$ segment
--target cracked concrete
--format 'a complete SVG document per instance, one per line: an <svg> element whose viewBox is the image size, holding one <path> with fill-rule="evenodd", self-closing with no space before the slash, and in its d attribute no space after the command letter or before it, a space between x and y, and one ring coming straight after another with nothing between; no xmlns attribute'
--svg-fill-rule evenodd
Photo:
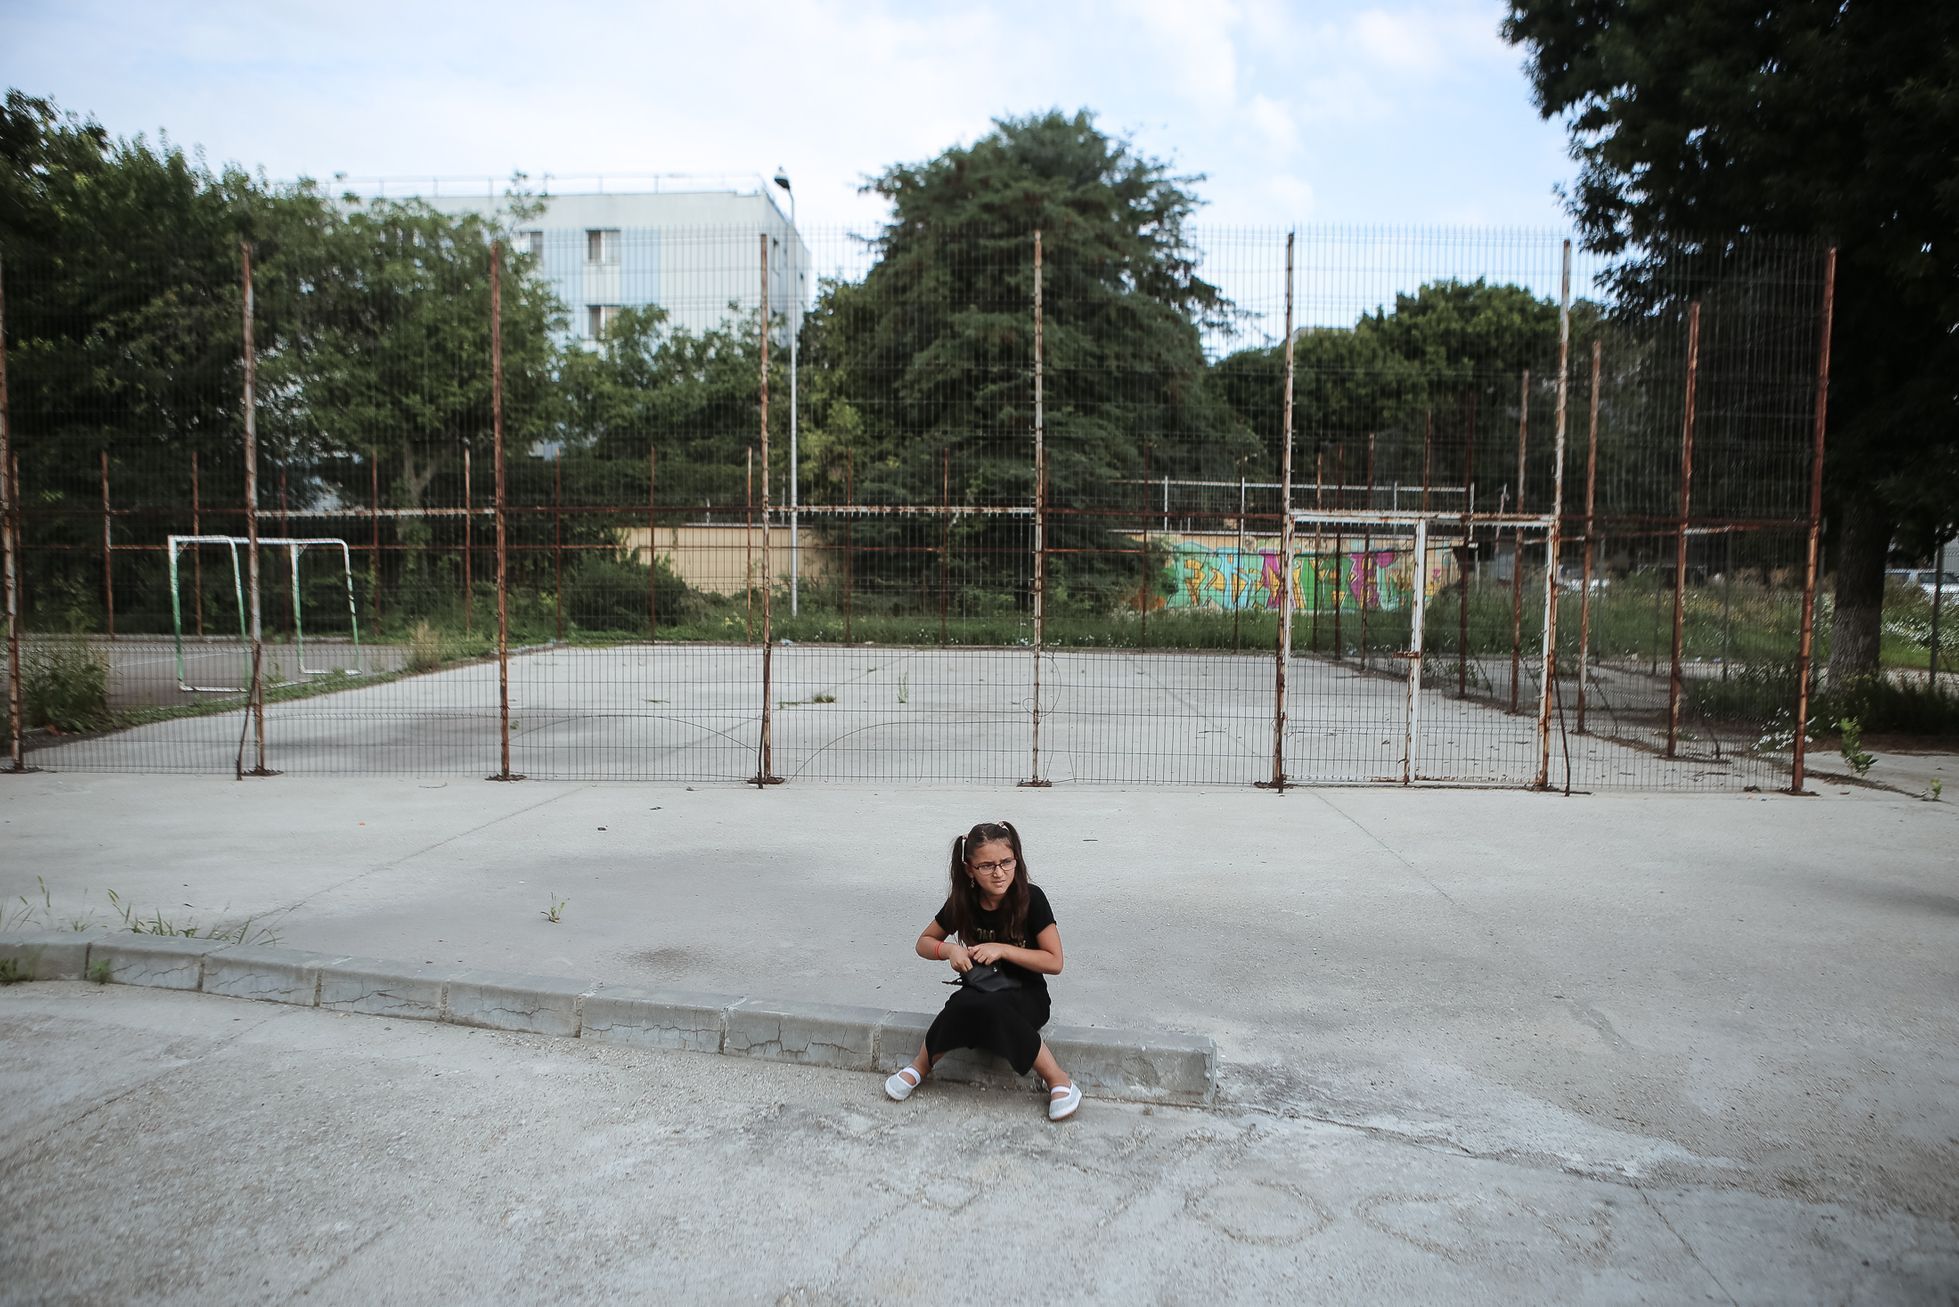
<svg viewBox="0 0 1959 1307"><path fill-rule="evenodd" d="M785 1302L914 1302L943 1286L943 1255L984 1231L999 1301L1278 1301L1947 1302L1959 1275L1951 1221L1895 1208L1573 1175L1526 1162L1471 1157L1354 1129L1227 1108L1180 1109L1092 1101L1074 1122L1049 1125L1037 1094L929 1084L904 1105L884 1101L872 1076L231 1002L206 996L60 982L0 990L0 1103L10 1201L0 1213L0 1278L11 1301L289 1302L699 1300ZM178 1050L159 1070L156 1044Z"/></svg>

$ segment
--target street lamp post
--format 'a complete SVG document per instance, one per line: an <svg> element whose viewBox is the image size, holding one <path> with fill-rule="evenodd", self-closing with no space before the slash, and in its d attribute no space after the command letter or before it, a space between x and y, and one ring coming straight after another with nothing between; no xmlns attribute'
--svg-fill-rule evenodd
<svg viewBox="0 0 1959 1307"><path fill-rule="evenodd" d="M799 613L799 512L797 435L798 431L798 351L800 331L801 285L802 272L799 254L800 237L796 227L796 199L786 170L779 168L772 180L790 197L790 257L796 261L791 282L793 302L791 316L791 351L789 450L789 475L791 603L792 617Z"/></svg>

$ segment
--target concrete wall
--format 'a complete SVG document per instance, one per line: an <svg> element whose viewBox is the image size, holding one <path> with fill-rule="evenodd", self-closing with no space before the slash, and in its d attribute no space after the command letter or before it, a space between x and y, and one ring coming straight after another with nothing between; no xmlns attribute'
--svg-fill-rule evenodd
<svg viewBox="0 0 1959 1307"><path fill-rule="evenodd" d="M760 585L765 527L717 524L658 526L657 555L673 572L695 590L722 595L741 595L751 580ZM825 581L839 573L841 563L834 550L820 544L807 526L800 532L799 569L802 582ZM791 574L790 532L786 524L767 529L770 554L770 571L778 586L786 585ZM645 567L648 529L632 528L619 532L622 555Z"/></svg>

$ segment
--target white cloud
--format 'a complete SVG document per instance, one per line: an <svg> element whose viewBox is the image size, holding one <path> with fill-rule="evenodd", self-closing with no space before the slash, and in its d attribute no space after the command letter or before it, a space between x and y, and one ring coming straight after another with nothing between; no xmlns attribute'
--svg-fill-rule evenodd
<svg viewBox="0 0 1959 1307"><path fill-rule="evenodd" d="M1214 113L1228 112L1237 102L1239 77L1237 47L1233 32L1237 22L1236 7L1225 0L1122 0L1121 11L1138 22L1164 64L1160 73L1193 108Z"/></svg>

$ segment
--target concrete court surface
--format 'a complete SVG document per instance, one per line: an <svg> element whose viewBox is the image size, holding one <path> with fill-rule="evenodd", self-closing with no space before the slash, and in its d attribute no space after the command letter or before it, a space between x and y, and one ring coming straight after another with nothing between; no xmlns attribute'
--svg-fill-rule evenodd
<svg viewBox="0 0 1959 1307"><path fill-rule="evenodd" d="M106 907L104 890L180 924L254 917L292 947L681 988L930 1010L943 998L939 971L907 950L942 895L948 839L976 819L1014 819L1060 918L1069 965L1055 985L1058 1021L1213 1034L1221 1046L1220 1105L1173 1118L1206 1142L1163 1146L1179 1159L1211 1157L1208 1184L1259 1182L1331 1212L1358 1211L1369 1195L1328 1196L1331 1139L1389 1147L1397 1165L1484 1164L1394 1188L1481 1253L1433 1253L1429 1276L1381 1282L1383 1297L1437 1296L1456 1284L1496 1297L1679 1300L1666 1281L1559 1279L1586 1264L1623 1274L1629 1245L1583 1233L1587 1185L1629 1207L1659 1201L1678 1237L1673 1271L1720 1264L1694 1292L1737 1301L1948 1301L1959 1289L1959 878L1959 804L1832 786L1812 798L1365 790L1024 790L1007 787L713 786L37 775L0 777L0 892L12 906L46 875L56 921ZM773 1095L826 1141L821 1092L885 1129L871 1079L792 1078L704 1061L710 1101ZM1162 1119L1093 1103L1094 1130L1137 1131L1139 1151L1171 1138ZM1259 1265L1322 1275L1318 1239L1259 1241L1230 1245L1286 1250ZM912 1153L899 1181L865 1159L865 1201L945 1159ZM1045 1225L1088 1241L1107 1209L1066 1205ZM409 1115L403 1149L421 1123L482 1109L436 1096ZM1079 1168L1052 1143L1028 1143L1064 1191ZM39 1049L63 1023L40 1018L8 1035L9 1048ZM1499 1253L1550 1279L1477 1279ZM119 1163L105 1150L85 1165L109 1203ZM1506 1192L1562 1235L1505 1215ZM5 1003L55 1001L53 988L5 990ZM245 1137L266 1158L282 1132L254 1127ZM1311 1282L1252 1278L1248 1297ZM588 1069L594 1055L561 1048L549 1056ZM1212 1136L1257 1141L1211 1153ZM823 1281L847 1301L853 1280Z"/></svg>
<svg viewBox="0 0 1959 1307"><path fill-rule="evenodd" d="M1033 654L1027 649L938 649L786 644L772 658L773 772L789 780L1017 782L1032 774ZM545 647L511 658L511 770L541 779L745 780L757 773L762 655L758 647L640 644L597 648ZM1059 783L1245 785L1271 776L1274 665L1269 653L1053 650L1041 658L1041 777ZM289 774L486 774L500 767L496 665L481 663L267 706L268 764ZM1366 783L1401 776L1408 715L1406 679L1323 658L1301 657L1288 670L1286 768L1289 778L1316 783ZM1453 676L1431 679L1417 710L1413 767L1416 778L1490 785L1526 786L1537 772L1536 691L1526 688L1520 715L1479 700L1455 700ZM1554 734L1553 781L1562 786L1568 746L1574 788L1772 788L1787 782L1782 762L1688 739L1678 761L1607 739ZM36 749L35 765L55 770L231 773L241 736L241 713L167 721ZM1621 727L1599 713L1600 729Z"/></svg>
<svg viewBox="0 0 1959 1307"><path fill-rule="evenodd" d="M1071 1123L1049 1125L1035 1095L928 1085L903 1105L884 1101L872 1076L341 1015L200 995L64 982L0 990L0 1025L12 1053L0 1068L6 1128L0 1139L0 1296L11 1302L310 1303L919 1302L965 1293L987 1302L1943 1302L1959 1273L1947 1222L1922 1213L1728 1186L1584 1176L1523 1161L1418 1145L1387 1132L1242 1109L1192 1110L1091 1102Z"/></svg>

